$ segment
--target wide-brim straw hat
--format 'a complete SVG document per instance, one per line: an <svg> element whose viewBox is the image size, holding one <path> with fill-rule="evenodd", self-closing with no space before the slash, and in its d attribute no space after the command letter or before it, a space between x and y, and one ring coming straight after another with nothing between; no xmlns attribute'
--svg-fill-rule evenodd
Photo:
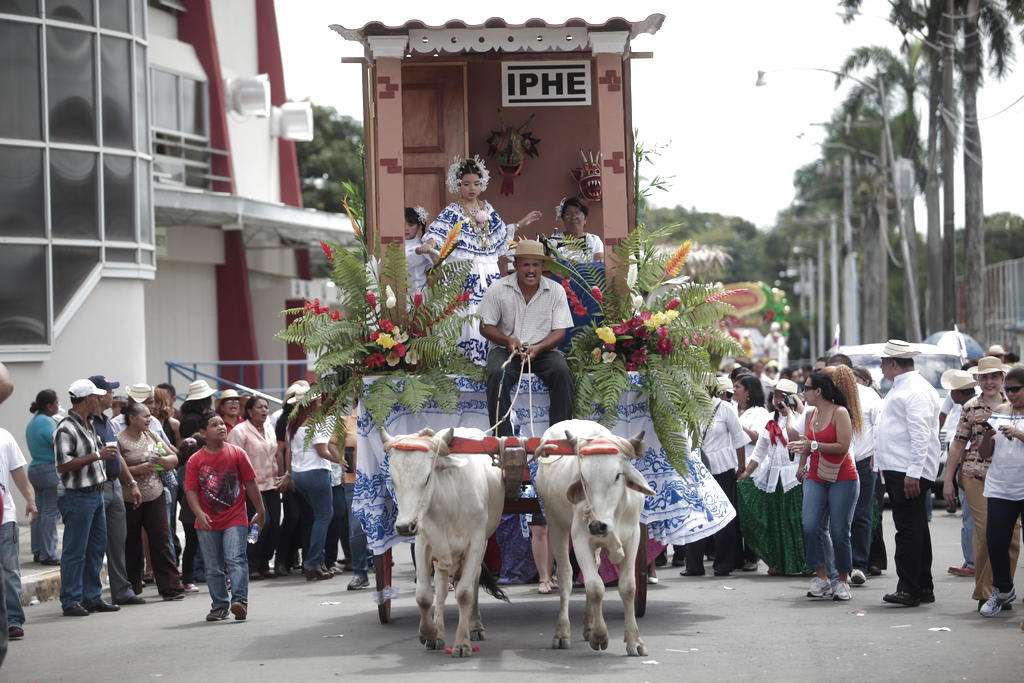
<svg viewBox="0 0 1024 683"><path fill-rule="evenodd" d="M977 387L978 383L974 375L970 372L958 369L951 369L946 371L941 375L940 384L943 388L950 391L971 389Z"/></svg>
<svg viewBox="0 0 1024 683"><path fill-rule="evenodd" d="M998 373L1006 373L1007 367L999 358L992 356L986 356L981 358L976 366L971 368L969 372L976 377L982 375Z"/></svg>
<svg viewBox="0 0 1024 683"><path fill-rule="evenodd" d="M212 396L215 392L205 380L197 380L190 383L187 395L186 396L185 401L201 400Z"/></svg>
<svg viewBox="0 0 1024 683"><path fill-rule="evenodd" d="M222 403L226 400L234 399L239 400L241 399L241 395L234 389L229 388L220 392L218 399L218 405Z"/></svg>
<svg viewBox="0 0 1024 683"><path fill-rule="evenodd" d="M308 389L310 386L309 382L303 379L292 383L286 390L284 396L285 403L290 398L295 395L296 392L304 388Z"/></svg>
<svg viewBox="0 0 1024 683"><path fill-rule="evenodd" d="M127 392L128 397L138 403L143 403L153 396L153 389L150 385L143 383L136 383L128 387Z"/></svg>
<svg viewBox="0 0 1024 683"><path fill-rule="evenodd" d="M787 394L792 395L798 394L798 388L795 382L789 379L781 379L774 385L774 390Z"/></svg>
<svg viewBox="0 0 1024 683"><path fill-rule="evenodd" d="M716 386L718 393L726 392L733 393L734 391L734 384L727 376L720 376L716 378Z"/></svg>
<svg viewBox="0 0 1024 683"><path fill-rule="evenodd" d="M902 340L890 339L885 344L882 351L882 357L899 358L911 358L920 354L920 351L915 348L914 345Z"/></svg>
<svg viewBox="0 0 1024 683"><path fill-rule="evenodd" d="M543 245L539 241L523 239L513 246L515 258L526 258L546 260L552 260L550 256L546 253Z"/></svg>

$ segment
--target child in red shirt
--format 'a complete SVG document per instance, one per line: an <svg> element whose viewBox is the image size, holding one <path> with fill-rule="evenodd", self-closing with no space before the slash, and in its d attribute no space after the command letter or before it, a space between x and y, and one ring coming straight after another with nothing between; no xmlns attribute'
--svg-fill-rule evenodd
<svg viewBox="0 0 1024 683"><path fill-rule="evenodd" d="M248 520L245 499L247 495L256 512L251 523L263 526L265 508L255 481L255 473L244 450L226 442L227 428L221 416L210 412L203 416L199 432L206 442L205 447L194 453L187 462L185 480L186 499L196 518L195 526L206 569L206 580L213 604L206 621L219 621L227 618L229 607L236 620L244 620L247 615L248 562L247 551ZM225 579L227 575L231 581L230 601Z"/></svg>

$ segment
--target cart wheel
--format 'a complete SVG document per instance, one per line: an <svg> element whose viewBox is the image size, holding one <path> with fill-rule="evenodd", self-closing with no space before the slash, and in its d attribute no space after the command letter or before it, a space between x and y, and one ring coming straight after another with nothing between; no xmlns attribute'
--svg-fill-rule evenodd
<svg viewBox="0 0 1024 683"><path fill-rule="evenodd" d="M392 554L391 549L387 549L383 555L374 555L374 566L376 590L380 593L386 588L390 588L392 584ZM391 598L382 601L378 606L378 617L381 624L386 624L390 622L391 608Z"/></svg>
<svg viewBox="0 0 1024 683"><path fill-rule="evenodd" d="M642 618L645 614L646 610L648 567L647 548L648 535L646 525L640 524L640 538L639 545L636 557L635 570L635 589L634 610L636 618Z"/></svg>

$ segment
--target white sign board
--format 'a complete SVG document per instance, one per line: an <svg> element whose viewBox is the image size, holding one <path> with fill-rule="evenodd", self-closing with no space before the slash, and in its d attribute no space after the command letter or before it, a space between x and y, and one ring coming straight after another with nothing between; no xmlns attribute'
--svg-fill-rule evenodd
<svg viewBox="0 0 1024 683"><path fill-rule="evenodd" d="M591 76L589 60L571 61L556 60L558 61L502 61L502 107L528 106L587 106L591 104Z"/></svg>

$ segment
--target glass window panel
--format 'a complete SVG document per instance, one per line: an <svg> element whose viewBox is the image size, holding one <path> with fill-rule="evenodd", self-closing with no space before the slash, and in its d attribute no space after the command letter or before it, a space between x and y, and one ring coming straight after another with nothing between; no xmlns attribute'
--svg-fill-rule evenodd
<svg viewBox="0 0 1024 683"><path fill-rule="evenodd" d="M152 101L153 105L153 123L157 127L175 131L180 130L178 115L178 107L177 76L157 69L151 69L151 85L153 93Z"/></svg>
<svg viewBox="0 0 1024 683"><path fill-rule="evenodd" d="M155 265L155 252L150 250L141 250L141 263L152 266Z"/></svg>
<svg viewBox="0 0 1024 683"><path fill-rule="evenodd" d="M131 55L130 42L127 40L105 36L101 38L101 85L103 116L103 145L130 149L132 145L131 78Z"/></svg>
<svg viewBox="0 0 1024 683"><path fill-rule="evenodd" d="M146 0L135 0L134 18L135 16L134 34L145 39L146 33Z"/></svg>
<svg viewBox="0 0 1024 683"><path fill-rule="evenodd" d="M39 29L34 25L9 22L0 22L0 81L0 87L5 103L0 109L0 137L40 140L42 135L39 54ZM0 12L4 3L0 0Z"/></svg>
<svg viewBox="0 0 1024 683"><path fill-rule="evenodd" d="M92 247L62 246L53 245L52 249L53 273L53 296L54 318L59 317L71 299L99 261L99 249Z"/></svg>
<svg viewBox="0 0 1024 683"><path fill-rule="evenodd" d="M4 13L24 15L39 16L39 0L0 0L0 13Z"/></svg>
<svg viewBox="0 0 1024 683"><path fill-rule="evenodd" d="M137 249L131 249L113 248L107 247L105 250L105 259L107 262L124 263L135 263L136 261Z"/></svg>
<svg viewBox="0 0 1024 683"><path fill-rule="evenodd" d="M129 4L128 0L101 0L99 4L100 8L100 24L102 28L126 32L130 32L129 25Z"/></svg>
<svg viewBox="0 0 1024 683"><path fill-rule="evenodd" d="M50 130L51 141L96 144L96 130L93 34L67 29L48 28L47 33L48 96Z"/></svg>
<svg viewBox="0 0 1024 683"><path fill-rule="evenodd" d="M50 153L51 211L52 236L98 239L98 212L97 155L93 153L52 149Z"/></svg>
<svg viewBox="0 0 1024 683"><path fill-rule="evenodd" d="M6 244L0 250L0 345L46 344L48 340L46 246L38 245Z"/></svg>
<svg viewBox="0 0 1024 683"><path fill-rule="evenodd" d="M104 202L105 240L136 242L134 196L135 198L134 158L106 154L104 158Z"/></svg>
<svg viewBox="0 0 1024 683"><path fill-rule="evenodd" d="M0 236L16 236L45 237L43 171L43 150L38 148L0 147Z"/></svg>
<svg viewBox="0 0 1024 683"><path fill-rule="evenodd" d="M140 241L147 244L153 244L154 218L151 211L151 162L139 160L138 188L140 225Z"/></svg>
<svg viewBox="0 0 1024 683"><path fill-rule="evenodd" d="M46 0L46 12L48 18L57 19L65 21L89 24L94 24L93 5L93 0ZM106 1L108 0L101 0L101 4Z"/></svg>
<svg viewBox="0 0 1024 683"><path fill-rule="evenodd" d="M135 59L135 93L137 150L150 153L148 96L146 85L146 75L147 71L145 47L136 44L134 49Z"/></svg>

